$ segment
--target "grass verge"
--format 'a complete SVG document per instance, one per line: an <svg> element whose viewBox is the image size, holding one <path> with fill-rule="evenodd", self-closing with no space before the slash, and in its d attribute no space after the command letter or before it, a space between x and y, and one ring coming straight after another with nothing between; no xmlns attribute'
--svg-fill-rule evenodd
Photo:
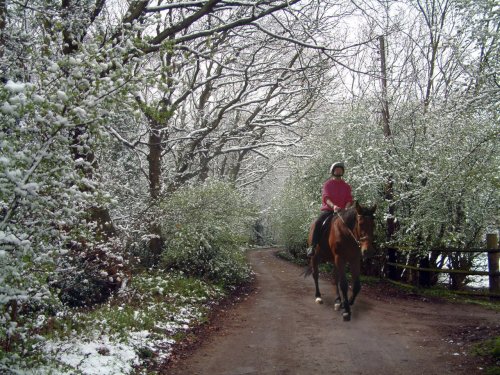
<svg viewBox="0 0 500 375"><path fill-rule="evenodd" d="M12 352L0 354L0 373L7 368L12 373L77 374L93 374L96 368L103 373L140 374L154 374L156 369L170 356L174 344L184 338L192 327L205 323L211 307L226 295L224 288L179 273L155 272L148 271L135 275L131 283L123 290L104 304L91 308L65 309L48 316L41 314L37 317L40 323L32 335L23 339L23 345Z"/></svg>

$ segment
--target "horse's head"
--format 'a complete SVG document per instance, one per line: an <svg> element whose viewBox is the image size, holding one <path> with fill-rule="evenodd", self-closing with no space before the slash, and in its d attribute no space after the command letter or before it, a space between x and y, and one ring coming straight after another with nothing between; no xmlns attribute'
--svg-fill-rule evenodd
<svg viewBox="0 0 500 375"><path fill-rule="evenodd" d="M360 248L362 253L363 257L366 258L373 255L374 251L373 242L375 222L374 214L376 210L376 205L369 207L363 207L356 201L355 208L357 216L355 231L355 234L358 239Z"/></svg>

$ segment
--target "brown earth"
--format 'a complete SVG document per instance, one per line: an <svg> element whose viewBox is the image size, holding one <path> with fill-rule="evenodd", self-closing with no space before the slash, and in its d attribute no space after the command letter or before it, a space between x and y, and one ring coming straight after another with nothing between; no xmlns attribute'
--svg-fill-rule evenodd
<svg viewBox="0 0 500 375"><path fill-rule="evenodd" d="M335 297L329 279L319 280L324 302L321 306L315 303L313 278L304 279L300 275L302 268L275 257L276 248L251 252L249 257L256 276L253 291L242 295L238 303L220 308L211 321L193 335L189 345L184 345L174 355L161 373L175 375L257 375L346 374L388 375L421 374L484 374L485 365L493 365L472 354L472 346L481 340L500 335L500 313L476 305L460 303L453 303L402 292L388 284L365 285L353 309L352 321L343 322L340 312L335 312L333 306Z"/></svg>

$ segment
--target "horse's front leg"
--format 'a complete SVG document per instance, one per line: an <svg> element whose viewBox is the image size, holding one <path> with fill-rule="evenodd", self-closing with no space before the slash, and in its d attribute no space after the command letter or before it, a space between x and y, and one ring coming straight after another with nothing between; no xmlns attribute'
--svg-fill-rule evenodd
<svg viewBox="0 0 500 375"><path fill-rule="evenodd" d="M321 294L319 288L319 267L317 257L316 255L315 255L311 257L311 261L312 275L314 280L316 292L315 291L316 303L322 304L323 302L321 296Z"/></svg>
<svg viewBox="0 0 500 375"><path fill-rule="evenodd" d="M333 282L335 287L336 297L335 301L334 302L334 307L335 311L337 311L341 308L342 302L342 300L340 296L339 283L338 275L338 271L334 263L333 265Z"/></svg>
<svg viewBox="0 0 500 375"><path fill-rule="evenodd" d="M354 304L355 300L361 289L360 274L359 270L353 269L351 270L353 286L352 295L349 301L349 304L352 305Z"/></svg>
<svg viewBox="0 0 500 375"><path fill-rule="evenodd" d="M348 283L347 278L344 267L338 267L339 269L339 278L340 288L342 293L343 303L344 312L342 313L344 321L349 321L351 318L351 314L350 305L348 301Z"/></svg>

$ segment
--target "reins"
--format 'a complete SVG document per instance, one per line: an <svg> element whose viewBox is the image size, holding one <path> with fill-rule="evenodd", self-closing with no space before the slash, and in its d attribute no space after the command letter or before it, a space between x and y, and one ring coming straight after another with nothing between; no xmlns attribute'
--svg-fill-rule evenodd
<svg viewBox="0 0 500 375"><path fill-rule="evenodd" d="M359 248L361 248L360 242L366 239L367 238L366 236L362 237L358 240L351 229L349 227L345 222L341 215L339 213L338 216L344 225L348 230L352 237L355 241ZM363 215L359 215L357 212L356 215L356 226L358 223L358 217Z"/></svg>

